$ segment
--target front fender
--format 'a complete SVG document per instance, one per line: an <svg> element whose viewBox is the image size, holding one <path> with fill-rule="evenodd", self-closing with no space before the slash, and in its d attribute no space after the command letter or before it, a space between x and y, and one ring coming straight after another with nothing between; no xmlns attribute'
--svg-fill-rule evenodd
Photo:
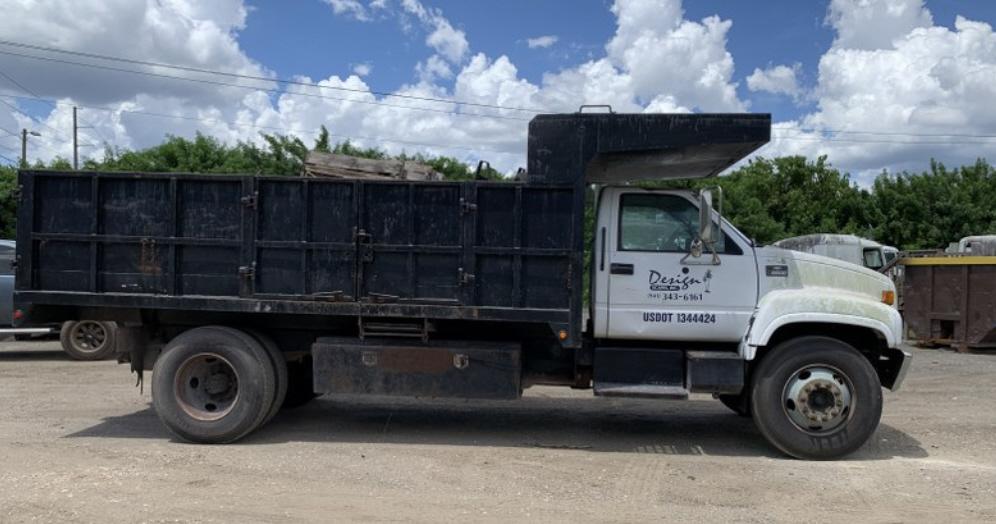
<svg viewBox="0 0 996 524"><path fill-rule="evenodd" d="M902 342L902 318L896 309L883 303L870 299L866 296L830 288L806 288L772 291L765 295L759 303L746 339L744 354L745 360L753 360L757 347L766 345L778 329L789 324L816 322L857 326L873 329L884 337L889 348L896 348Z"/></svg>

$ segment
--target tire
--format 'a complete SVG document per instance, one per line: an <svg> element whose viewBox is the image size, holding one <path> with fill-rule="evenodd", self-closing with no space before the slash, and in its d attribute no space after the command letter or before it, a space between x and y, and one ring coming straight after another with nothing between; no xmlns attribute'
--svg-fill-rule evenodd
<svg viewBox="0 0 996 524"><path fill-rule="evenodd" d="M152 380L153 404L158 416L170 432L183 441L208 444L229 443L241 439L263 423L272 406L276 388L276 374L270 356L260 343L246 333L224 326L204 326L184 332L169 342L155 363Z"/></svg>
<svg viewBox="0 0 996 524"><path fill-rule="evenodd" d="M718 395L718 399L728 408L740 416L749 418L751 417L750 402L750 395L748 390L735 395L724 394Z"/></svg>
<svg viewBox="0 0 996 524"><path fill-rule="evenodd" d="M799 459L830 460L845 456L860 448L877 429L882 409L882 392L878 376L869 361L850 345L832 338L813 336L787 340L763 357L752 379L751 407L755 423L762 435L774 446L786 454Z"/></svg>
<svg viewBox="0 0 996 524"><path fill-rule="evenodd" d="M307 357L302 361L288 362L288 370L289 380L287 393L282 407L288 409L300 407L310 402L318 396L314 391L313 384L313 371L311 358Z"/></svg>
<svg viewBox="0 0 996 524"><path fill-rule="evenodd" d="M262 425L266 424L279 412L283 405L288 391L288 366L283 354L279 347L273 339L264 333L253 330L247 330L247 333L263 346L266 350L270 358L275 371L276 384L274 396L270 410L264 419Z"/></svg>
<svg viewBox="0 0 996 524"><path fill-rule="evenodd" d="M60 331L60 341L64 351L71 358L75 360L88 361L103 360L113 357L115 352L116 324L112 322L103 322L90 320L64 322Z"/></svg>

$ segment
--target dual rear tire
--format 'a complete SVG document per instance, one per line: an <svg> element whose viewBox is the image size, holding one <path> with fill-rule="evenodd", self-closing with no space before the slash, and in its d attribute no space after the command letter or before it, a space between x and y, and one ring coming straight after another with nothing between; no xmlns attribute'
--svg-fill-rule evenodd
<svg viewBox="0 0 996 524"><path fill-rule="evenodd" d="M214 444L235 442L271 420L284 404L289 385L288 367L280 350L270 338L256 332L252 334L223 326L204 326L184 332L169 342L155 363L152 381L153 404L159 417L170 432L184 441Z"/></svg>

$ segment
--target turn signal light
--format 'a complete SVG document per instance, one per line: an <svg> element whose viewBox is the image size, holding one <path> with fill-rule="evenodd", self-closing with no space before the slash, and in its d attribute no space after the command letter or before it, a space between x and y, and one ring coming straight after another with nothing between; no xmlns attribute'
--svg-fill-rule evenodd
<svg viewBox="0 0 996 524"><path fill-rule="evenodd" d="M882 293L882 299L881 297L882 302L888 305L894 305L895 301L895 291L891 290L883 290Z"/></svg>
<svg viewBox="0 0 996 524"><path fill-rule="evenodd" d="M566 330L560 330L558 334L560 341L564 341L568 338L568 334Z"/></svg>

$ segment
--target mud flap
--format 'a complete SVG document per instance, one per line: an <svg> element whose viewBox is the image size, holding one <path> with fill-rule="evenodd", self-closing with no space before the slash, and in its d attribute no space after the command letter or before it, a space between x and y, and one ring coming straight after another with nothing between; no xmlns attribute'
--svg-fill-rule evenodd
<svg viewBox="0 0 996 524"><path fill-rule="evenodd" d="M116 332L116 341L115 354L119 363L130 362L130 370L136 374L136 387L140 387L140 394L144 392L144 370L152 368L146 360L149 355L156 357L158 352L149 352L149 335L148 330L141 327L131 327L119 326Z"/></svg>

